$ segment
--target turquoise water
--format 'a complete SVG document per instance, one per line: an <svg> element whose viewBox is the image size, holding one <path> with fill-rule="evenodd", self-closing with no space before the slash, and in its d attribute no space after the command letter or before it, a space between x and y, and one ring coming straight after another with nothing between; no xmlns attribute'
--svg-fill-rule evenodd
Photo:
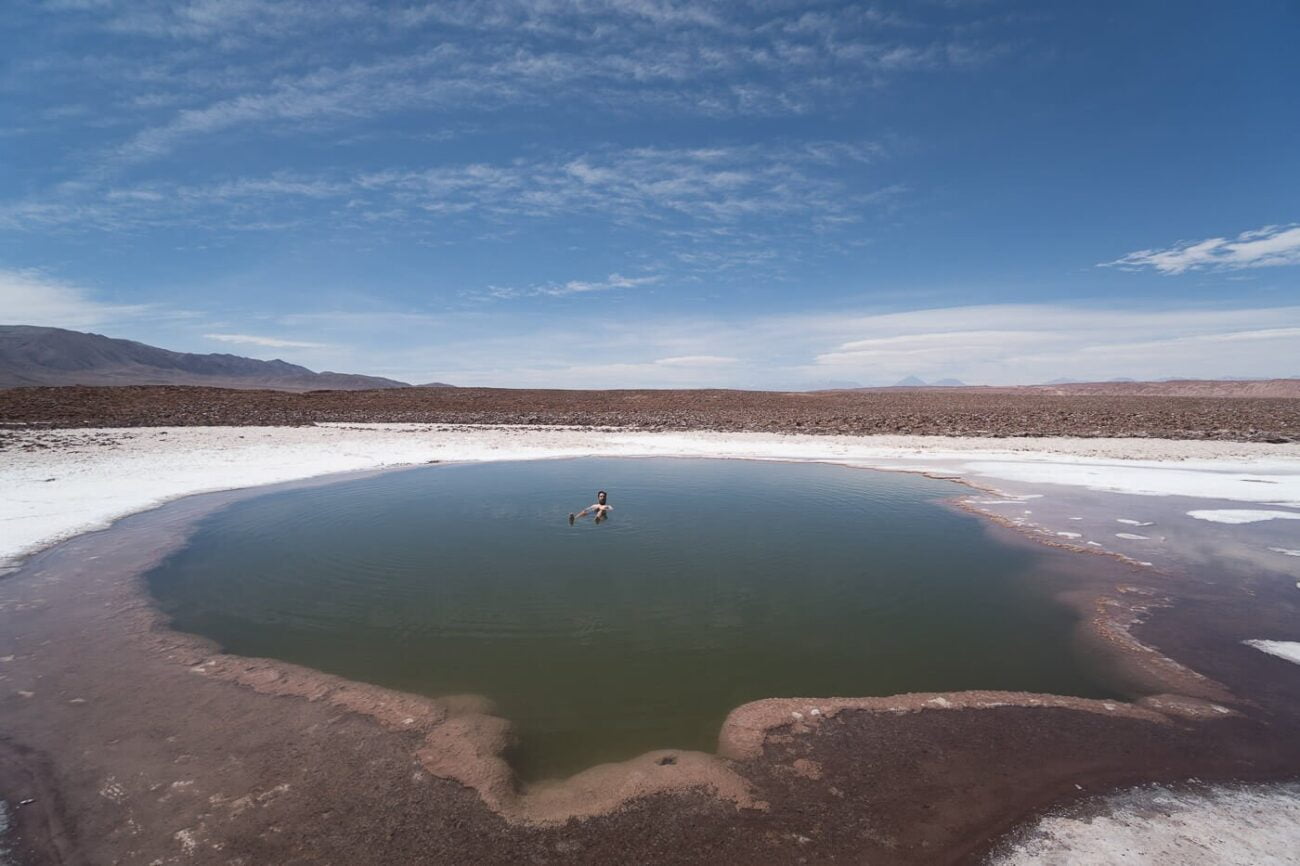
<svg viewBox="0 0 1300 866"><path fill-rule="evenodd" d="M509 756L524 779L548 778L655 748L713 749L719 725L733 706L762 697L887 695L899 692L983 688L1110 696L1083 673L1068 649L1074 614L1036 593L1031 574L1042 562L1030 548L1000 544L972 517L937 504L964 491L952 482L826 465L660 459L570 460L429 467L248 499L204 519L189 544L149 574L149 586L178 629L211 637L232 653L279 658L348 677L431 696L485 694L515 724L520 743ZM607 521L568 523L567 515L593 502L597 488L607 489L613 510Z"/></svg>

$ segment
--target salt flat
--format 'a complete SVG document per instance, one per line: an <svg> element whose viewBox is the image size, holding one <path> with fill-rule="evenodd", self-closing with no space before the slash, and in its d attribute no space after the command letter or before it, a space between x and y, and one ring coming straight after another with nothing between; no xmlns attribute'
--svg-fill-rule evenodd
<svg viewBox="0 0 1300 866"><path fill-rule="evenodd" d="M13 433L0 452L0 475L6 494L0 502L0 563L10 563L35 550L81 532L104 527L115 519L188 494L263 485L328 474L445 461L485 461L597 456L675 456L827 461L867 467L933 473L993 486L999 481L1062 485L1151 496L1178 495L1300 508L1300 443L1273 444L1244 442L1060 438L1008 439L923 436L841 436L713 432L632 432L616 429L406 424L334 424L297 427L199 427L21 430Z"/></svg>
<svg viewBox="0 0 1300 866"><path fill-rule="evenodd" d="M1290 523L1300 508L1300 444L1077 438L994 439L915 436L843 436L689 431L658 432L556 427L330 423L298 427L205 427L21 430L9 432L0 449L0 527L0 563L12 566L31 553L85 531L103 528L117 519L194 493L252 487L331 474L451 461L492 461L600 456L709 457L830 462L889 470L921 472L968 482L985 490L969 503L1025 531L1044 533L1071 545L1088 533L1102 540L1103 516L1112 537L1144 546L1141 556L1160 561L1161 548L1177 547L1167 515L1139 507L1144 501L1210 499L1215 507L1179 511L1224 532L1246 533ZM1108 862L1120 852L1140 862L1176 862L1189 849L1206 852L1204 862L1256 862L1300 835L1294 788L1211 788L1204 796L1178 799L1155 840L1150 834L1157 821L1134 824L1131 798L1117 797L1098 804L1091 823L1049 815L1038 826L1042 832L1004 852L1008 862ZM1129 504L1085 519L1070 509L1086 491L1095 496L1127 495ZM1288 660L1293 645L1262 633L1248 644ZM1294 545L1281 546L1258 544L1260 557L1273 557L1284 570L1294 561ZM1261 835L1238 809L1242 797L1269 820L1270 833ZM1241 526L1232 513L1268 512L1274 519ZM1113 532L1115 522L1142 528L1143 535ZM1100 550L1102 541L1082 541Z"/></svg>

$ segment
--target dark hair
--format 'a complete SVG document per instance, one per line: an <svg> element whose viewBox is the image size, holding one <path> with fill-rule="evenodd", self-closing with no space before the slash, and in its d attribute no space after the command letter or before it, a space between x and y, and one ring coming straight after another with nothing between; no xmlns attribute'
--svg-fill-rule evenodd
<svg viewBox="0 0 1300 866"><path fill-rule="evenodd" d="M609 495L604 490L600 490L597 495L599 500L599 497L603 495L605 496Z"/></svg>

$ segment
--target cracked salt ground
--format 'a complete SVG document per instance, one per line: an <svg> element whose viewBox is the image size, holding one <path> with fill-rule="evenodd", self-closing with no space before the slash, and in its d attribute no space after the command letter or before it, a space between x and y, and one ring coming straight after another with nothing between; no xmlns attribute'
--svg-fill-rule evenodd
<svg viewBox="0 0 1300 866"><path fill-rule="evenodd" d="M1296 863L1297 840L1300 836L1300 783L1247 786L1191 786L1179 789L1156 785L1140 787L1084 801L1041 818L1014 833L998 847L988 861L994 866L1027 866L1031 864L1055 864L1075 866L1099 866L1124 862L1163 866L1258 866Z"/></svg>

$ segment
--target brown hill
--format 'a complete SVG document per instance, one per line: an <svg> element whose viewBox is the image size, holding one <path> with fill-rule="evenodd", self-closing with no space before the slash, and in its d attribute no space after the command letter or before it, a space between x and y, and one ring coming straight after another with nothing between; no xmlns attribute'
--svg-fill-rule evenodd
<svg viewBox="0 0 1300 866"><path fill-rule="evenodd" d="M409 387L406 383L379 377L315 371L280 360L265 361L227 354L199 354L175 352L132 341L56 328L28 326L0 326L0 388L51 385L196 385L231 388L298 391L319 390L350 390Z"/></svg>

